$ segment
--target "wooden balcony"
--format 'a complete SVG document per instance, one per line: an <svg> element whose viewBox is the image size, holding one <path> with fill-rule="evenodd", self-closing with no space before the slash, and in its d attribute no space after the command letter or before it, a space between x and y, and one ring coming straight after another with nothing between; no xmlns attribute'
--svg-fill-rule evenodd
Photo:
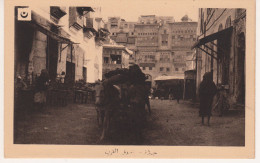
<svg viewBox="0 0 260 163"><path fill-rule="evenodd" d="M50 12L51 16L52 16L57 19L59 19L68 13L66 13L66 8L65 7L51 6L50 8Z"/></svg>
<svg viewBox="0 0 260 163"><path fill-rule="evenodd" d="M88 30L94 33L96 33L98 30L98 25L96 21L95 22L95 18L86 18L86 23L84 25L84 30Z"/></svg>
<svg viewBox="0 0 260 163"><path fill-rule="evenodd" d="M69 15L69 23L70 27L73 27L77 30L81 30L79 29L83 28L83 16L80 15L77 11L75 7L70 7L69 12L70 12Z"/></svg>

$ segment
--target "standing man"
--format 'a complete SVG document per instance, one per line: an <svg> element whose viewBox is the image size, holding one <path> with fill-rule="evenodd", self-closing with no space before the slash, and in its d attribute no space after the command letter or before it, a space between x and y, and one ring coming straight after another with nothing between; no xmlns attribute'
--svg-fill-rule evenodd
<svg viewBox="0 0 260 163"><path fill-rule="evenodd" d="M46 106L46 101L47 91L49 83L49 75L47 69L42 69L39 78L37 78L35 88L34 101L35 105L39 107L40 109L44 108L45 104Z"/></svg>
<svg viewBox="0 0 260 163"><path fill-rule="evenodd" d="M201 82L199 90L200 106L200 114L202 117L202 124L204 124L204 117L207 116L208 118L208 126L209 124L211 114L212 106L211 107L213 99L213 98L217 91L217 88L215 84L212 79L212 73L208 72L206 73L205 73L203 77L203 81Z"/></svg>
<svg viewBox="0 0 260 163"><path fill-rule="evenodd" d="M172 88L170 88L169 91L169 99L170 101L173 100L173 92L174 92Z"/></svg>
<svg viewBox="0 0 260 163"><path fill-rule="evenodd" d="M151 115L151 111L149 97L151 93L150 90L151 89L149 85L147 84L145 84L145 104L146 104L148 109L149 115Z"/></svg>
<svg viewBox="0 0 260 163"><path fill-rule="evenodd" d="M182 86L181 81L179 81L176 87L175 92L175 97L177 101L178 105L179 103L179 101L182 95Z"/></svg>

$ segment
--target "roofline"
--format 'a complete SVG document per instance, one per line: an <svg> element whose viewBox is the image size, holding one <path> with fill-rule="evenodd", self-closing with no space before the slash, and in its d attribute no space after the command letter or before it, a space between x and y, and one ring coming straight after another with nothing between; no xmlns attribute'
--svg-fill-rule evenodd
<svg viewBox="0 0 260 163"><path fill-rule="evenodd" d="M191 22L170 22L167 24L175 24L188 23L199 23L194 21L193 21Z"/></svg>
<svg viewBox="0 0 260 163"><path fill-rule="evenodd" d="M139 26L160 26L160 24L145 24L138 23L136 24L134 25L137 26L135 25Z"/></svg>
<svg viewBox="0 0 260 163"><path fill-rule="evenodd" d="M103 45L103 48L107 48L116 49L120 49L124 50L126 48L124 47L111 46Z"/></svg>

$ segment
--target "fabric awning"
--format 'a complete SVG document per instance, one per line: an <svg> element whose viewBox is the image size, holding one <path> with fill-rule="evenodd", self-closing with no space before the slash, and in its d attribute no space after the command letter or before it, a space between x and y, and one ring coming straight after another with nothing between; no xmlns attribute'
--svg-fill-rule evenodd
<svg viewBox="0 0 260 163"><path fill-rule="evenodd" d="M208 55L217 60L220 58L218 56L219 52L214 50L214 48L212 48L206 45L206 43L210 43L215 46L217 45L213 43L214 40L225 37L231 34L231 33L233 29L232 25L231 27L225 29L212 34L202 38L193 45L191 49L194 49L196 47L203 51L204 52ZM211 52L211 53L204 49L204 48L209 49ZM214 52L215 54L216 52L217 56L213 55ZM203 45L204 47L205 48L200 47ZM223 49L224 51L226 50L224 49Z"/></svg>
<svg viewBox="0 0 260 163"><path fill-rule="evenodd" d="M87 7L79 6L77 8L76 6L78 13L79 11L80 16L81 14L82 16L84 11L95 12L92 7Z"/></svg>
<svg viewBox="0 0 260 163"><path fill-rule="evenodd" d="M184 79L184 75L177 75L175 76L159 76L154 79L154 81L158 81L171 80L180 79Z"/></svg>
<svg viewBox="0 0 260 163"><path fill-rule="evenodd" d="M43 27L43 26L39 24L34 21L31 21L30 25L31 25L41 32L47 35L48 37L49 35L52 39L56 40L61 43L71 44L75 43L73 42L69 39L56 33L51 31L45 27Z"/></svg>
<svg viewBox="0 0 260 163"><path fill-rule="evenodd" d="M232 26L230 27L220 31L207 36L202 38L195 43L192 47L191 49L195 49L193 48L198 47L207 43L215 40L226 35L230 34L232 32L233 28Z"/></svg>
<svg viewBox="0 0 260 163"><path fill-rule="evenodd" d="M56 40L61 43L71 44L75 43L74 42L64 36L63 36L52 31L47 28L45 24L40 21L41 19L45 21L42 21L44 22L46 21L49 25L49 23L52 24L54 26L58 27L62 27L58 24L57 24L54 22L48 17L50 15L47 15L41 10L38 9L37 12L33 10L32 11L32 20L29 22L28 23L36 29L48 36L55 40ZM40 12L41 14L37 13Z"/></svg>

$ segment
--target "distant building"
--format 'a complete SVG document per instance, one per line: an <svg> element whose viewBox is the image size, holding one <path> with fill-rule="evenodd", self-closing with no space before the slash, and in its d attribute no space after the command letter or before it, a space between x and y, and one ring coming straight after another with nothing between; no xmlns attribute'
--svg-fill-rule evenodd
<svg viewBox="0 0 260 163"><path fill-rule="evenodd" d="M151 75L153 86L155 84L153 80L154 79L160 76L184 76L184 72L189 69L193 69L196 67L194 65L195 59L193 58L194 54L194 50L191 50L191 46L196 42L196 34L197 22L192 22L186 15L182 22L174 22L174 19L171 17L163 17L149 16L138 19L144 22L135 26L135 31L137 36L136 40L137 53L136 57L137 59L136 61L139 65L145 74ZM156 23L150 24L152 23L145 24L145 22L152 21Z"/></svg>
<svg viewBox="0 0 260 163"><path fill-rule="evenodd" d="M122 45L117 45L105 44L107 45L103 45L103 74L104 74L110 71L123 68L129 68L129 56L133 53L124 46Z"/></svg>
<svg viewBox="0 0 260 163"><path fill-rule="evenodd" d="M136 51L135 59L136 63L140 66L141 70L146 74L151 77L151 81L153 82L153 80L157 75L158 70L156 65L158 60L157 53L158 48L159 44L158 42L159 38L158 34L159 30L159 24L157 23L152 23L154 24L149 23L145 24L141 23L135 24L136 41L135 45L137 50Z"/></svg>
<svg viewBox="0 0 260 163"><path fill-rule="evenodd" d="M196 42L196 32L198 23L196 22L190 22L185 20L187 19L181 19L186 21L178 22L177 22L170 24L171 28L171 37L170 35L171 49L173 53L174 51L173 57L173 61L174 71L177 73L184 73L184 71L195 68L192 64L193 64L195 60L193 57L194 55L194 50L191 50L192 45ZM185 15L184 18L186 17Z"/></svg>
<svg viewBox="0 0 260 163"><path fill-rule="evenodd" d="M175 21L173 17L171 16L164 16L148 15L141 15L138 19L138 23L141 24L158 24L173 23Z"/></svg>
<svg viewBox="0 0 260 163"><path fill-rule="evenodd" d="M110 32L110 38L120 45L123 45L133 52L133 55L130 56L130 64L134 64L135 63L135 59L134 58L136 50L135 43L136 39L134 31L134 29L136 22L127 22L119 17L110 17L109 16L108 21L106 24L106 30L107 28Z"/></svg>
<svg viewBox="0 0 260 163"><path fill-rule="evenodd" d="M183 17L181 22L176 22L172 16L141 15L136 22L127 22L119 17L110 17L106 24L106 28L111 32L110 38L114 40L118 44L126 46L129 49L133 51L133 55L130 58L130 64L138 64L144 73L149 77L152 82L152 85L156 84L153 79L163 75L177 75L184 76L184 71L195 68L194 63L194 50L191 50L191 46L196 42L196 34L197 22L193 22L189 19L187 15Z"/></svg>

